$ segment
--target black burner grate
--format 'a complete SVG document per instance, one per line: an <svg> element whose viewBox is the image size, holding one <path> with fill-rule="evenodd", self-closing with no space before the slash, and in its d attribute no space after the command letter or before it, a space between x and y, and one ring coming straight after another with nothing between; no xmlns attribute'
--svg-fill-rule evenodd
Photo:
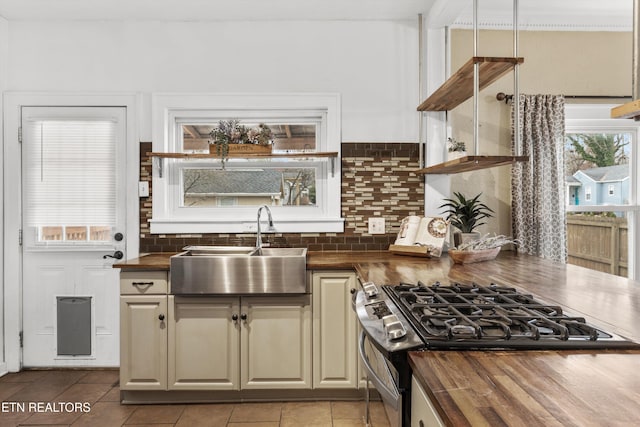
<svg viewBox="0 0 640 427"><path fill-rule="evenodd" d="M403 283L397 286L384 285L384 289L415 328L428 347L476 348L573 348L616 347L633 344L617 338L588 324L584 318L565 315L561 306L546 304L530 295L509 287L494 285L484 286L455 283L445 286L437 282L429 286L419 281L416 285Z"/></svg>

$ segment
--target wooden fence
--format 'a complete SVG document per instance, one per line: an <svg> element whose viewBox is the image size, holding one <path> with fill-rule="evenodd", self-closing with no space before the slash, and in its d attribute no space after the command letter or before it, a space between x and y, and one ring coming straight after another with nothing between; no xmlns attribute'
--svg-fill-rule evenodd
<svg viewBox="0 0 640 427"><path fill-rule="evenodd" d="M568 263L625 277L628 273L628 231L626 218L614 218L573 215L567 215L567 233Z"/></svg>

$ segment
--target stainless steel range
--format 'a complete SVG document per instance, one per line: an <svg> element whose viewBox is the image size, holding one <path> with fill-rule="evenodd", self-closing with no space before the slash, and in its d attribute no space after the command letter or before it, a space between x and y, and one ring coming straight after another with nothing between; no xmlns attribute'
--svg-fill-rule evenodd
<svg viewBox="0 0 640 427"><path fill-rule="evenodd" d="M483 286L457 283L445 285L436 282L430 285L419 282L415 284L402 283L396 286L365 283L354 299L354 307L363 330L360 337L360 356L368 375L383 399L392 425L410 425L410 392L411 370L406 357L407 351L425 349L586 349L639 348L640 345L615 334L604 331L588 323L584 318L568 314L560 306L548 304L512 287L496 285Z"/></svg>

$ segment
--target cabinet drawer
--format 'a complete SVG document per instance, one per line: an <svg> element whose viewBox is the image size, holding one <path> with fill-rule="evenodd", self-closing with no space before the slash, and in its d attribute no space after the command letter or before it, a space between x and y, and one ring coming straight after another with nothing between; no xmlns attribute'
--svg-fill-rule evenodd
<svg viewBox="0 0 640 427"><path fill-rule="evenodd" d="M124 295L166 294L168 291L168 271L137 271L135 272L121 272L120 277L120 293Z"/></svg>

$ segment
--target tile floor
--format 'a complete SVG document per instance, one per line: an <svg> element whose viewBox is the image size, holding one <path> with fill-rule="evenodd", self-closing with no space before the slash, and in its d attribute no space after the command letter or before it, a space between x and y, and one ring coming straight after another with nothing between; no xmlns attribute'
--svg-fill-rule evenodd
<svg viewBox="0 0 640 427"><path fill-rule="evenodd" d="M301 427L314 426L341 427L364 426L364 403L343 401L285 402L222 404L123 405L119 404L118 370L26 370L19 373L8 374L0 378L0 427L11 426L64 426L113 427L117 426L194 427L269 427L290 426ZM372 402L372 427L388 426L381 402Z"/></svg>

